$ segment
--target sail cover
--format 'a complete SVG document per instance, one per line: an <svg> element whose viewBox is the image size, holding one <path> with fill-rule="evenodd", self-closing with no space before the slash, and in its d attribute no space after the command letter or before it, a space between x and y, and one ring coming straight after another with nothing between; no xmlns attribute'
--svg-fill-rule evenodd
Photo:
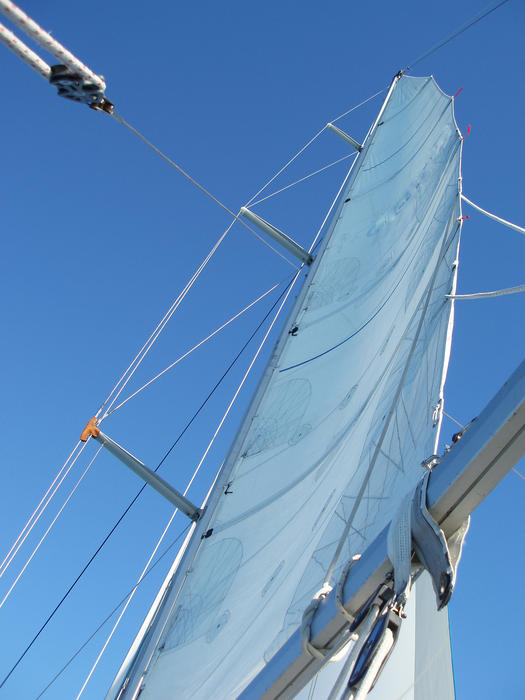
<svg viewBox="0 0 525 700"><path fill-rule="evenodd" d="M334 583L349 557L362 551L390 520L402 498L422 476L421 461L436 451L441 416L442 392L452 329L452 303L444 298L455 288L461 214L459 197L461 138L454 120L452 98L443 93L432 78L397 77L344 190L335 216L290 320L299 330L283 337L224 467L229 487L216 495L209 527L211 535L188 544L188 553L169 580L110 696L128 698L141 686L140 700L179 698L236 698L300 624L303 611L323 582L345 527L351 525L331 578ZM119 696L119 689L130 668L136 679ZM145 654L144 649L156 633L155 648Z"/></svg>

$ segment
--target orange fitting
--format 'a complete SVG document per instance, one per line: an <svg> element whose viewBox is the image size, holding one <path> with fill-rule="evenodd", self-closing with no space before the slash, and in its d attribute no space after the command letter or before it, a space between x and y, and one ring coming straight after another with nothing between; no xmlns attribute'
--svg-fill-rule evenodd
<svg viewBox="0 0 525 700"><path fill-rule="evenodd" d="M98 419L95 417L91 418L82 432L80 439L82 442L86 442L89 437L97 437L100 433L100 429L96 426L98 426Z"/></svg>

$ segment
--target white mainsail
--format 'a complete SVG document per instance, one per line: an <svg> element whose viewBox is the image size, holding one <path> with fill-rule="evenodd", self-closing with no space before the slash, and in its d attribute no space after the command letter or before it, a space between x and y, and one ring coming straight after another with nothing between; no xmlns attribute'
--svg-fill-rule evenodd
<svg viewBox="0 0 525 700"><path fill-rule="evenodd" d="M110 697L129 698L142 686L141 700L164 698L235 698L300 624L303 611L330 571L332 583L351 556L363 550L393 516L401 499L422 476L421 460L435 452L441 419L442 391L452 329L452 303L444 298L455 286L461 216L460 193L461 138L453 117L453 99L442 93L432 78L397 77L342 194L331 225L290 319L293 335L286 328L209 500L205 538L198 527L175 571L171 572L142 632L110 692ZM336 562L333 555L343 545Z"/></svg>

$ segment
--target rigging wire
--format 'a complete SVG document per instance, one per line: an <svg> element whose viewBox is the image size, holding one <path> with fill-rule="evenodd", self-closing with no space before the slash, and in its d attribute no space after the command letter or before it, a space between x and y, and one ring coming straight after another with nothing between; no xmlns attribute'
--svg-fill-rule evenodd
<svg viewBox="0 0 525 700"><path fill-rule="evenodd" d="M5 557L0 574L0 578L5 573L30 533L41 517L64 480L67 476L85 448L84 444L74 456L74 454L80 444L79 441L49 487L46 493L20 533L11 548L9 554Z"/></svg>
<svg viewBox="0 0 525 700"><path fill-rule="evenodd" d="M521 479L525 481L525 477L519 470L514 467L512 467L512 471L518 475Z"/></svg>
<svg viewBox="0 0 525 700"><path fill-rule="evenodd" d="M79 700L85 689L90 679L102 657L109 643L120 623L135 593L136 587L130 594L122 611L105 641L82 686L75 700ZM147 569L161 544L170 527L178 509L176 508L165 527L150 556L141 575L142 576ZM204 460L204 456L198 464L183 493L185 497L199 472ZM275 289L279 285L275 285L271 289L250 305L251 306ZM228 409L232 406L244 382L243 379L231 404ZM164 460L175 445L173 445L163 459ZM253 361L245 377L245 379L253 364ZM273 309L279 300L277 300L272 308ZM157 469L161 466L159 464ZM215 433L214 439L217 433ZM210 443L210 448L212 443Z"/></svg>
<svg viewBox="0 0 525 700"><path fill-rule="evenodd" d="M143 574L134 586L126 594L84 642L53 677L50 681L34 700L39 700L56 681L97 634L113 616L118 610L135 591L144 580L163 559L172 549L175 545L187 532L192 524L188 523L183 529L161 554L158 558Z"/></svg>
<svg viewBox="0 0 525 700"><path fill-rule="evenodd" d="M257 328L246 343L218 383L214 388L201 407L201 409L210 396L240 355L281 299L283 300L255 354L237 389L199 462L193 475L183 495L185 495L199 471L239 394L253 366L266 342L268 337L284 306L302 270L298 270ZM319 229L310 246L309 251L313 250L322 230L346 183L355 164L354 160ZM196 416L195 415L166 453L155 470L156 472L174 448L177 443ZM107 646L116 628L116 625L99 655L86 681L87 683ZM86 684L84 684L76 700L80 697ZM119 617L117 624L121 621Z"/></svg>
<svg viewBox="0 0 525 700"><path fill-rule="evenodd" d="M453 417L447 413L447 412L442 409L442 411L443 415L450 419L452 421L457 425L464 431L466 426L463 425Z"/></svg>
<svg viewBox="0 0 525 700"><path fill-rule="evenodd" d="M1 609L9 597L28 566L36 554L52 528L69 501L88 472L103 446L101 444L100 446L84 470L71 491L60 508L28 558L7 592L0 602L0 609Z"/></svg>
<svg viewBox="0 0 525 700"><path fill-rule="evenodd" d="M180 294L142 347L101 405L96 415L98 417L110 399L112 400L101 419L109 416L110 410L144 358L147 354L176 309L180 304L235 222L232 221ZM3 571L0 568L0 577L18 551L29 533L43 513L57 489L69 472L78 457L85 447L83 444L80 451L40 512L33 523L29 526L35 514L32 515L24 529L28 529L24 536L22 532L8 554L8 558L15 546L16 549ZM301 154L327 127L324 127L277 172L252 198L248 204L259 194ZM132 127L119 117L119 121L129 128L150 147L179 171L179 167L163 154ZM382 90L372 95L334 119L333 122L352 112L371 100L383 91ZM316 242L344 184L344 182L312 243L310 250L314 249ZM57 480L80 443L77 443L72 453L44 496L37 509L38 509ZM63 510L64 504L58 513ZM67 502L72 494L65 500ZM182 172L186 177L187 173Z"/></svg>
<svg viewBox="0 0 525 700"><path fill-rule="evenodd" d="M285 191L310 178L324 171L349 158L356 158L359 153L351 153L344 156L317 170L312 172L305 176L285 186L262 198L252 202L252 206L254 206Z"/></svg>
<svg viewBox="0 0 525 700"><path fill-rule="evenodd" d="M447 37L436 44L409 64L404 70L404 72L411 70L418 63L432 54L463 33L497 9L508 2L508 0L502 0L495 5L490 5L473 17Z"/></svg>
<svg viewBox="0 0 525 700"><path fill-rule="evenodd" d="M170 307L166 313L115 385L102 404L95 415L99 417L105 405L111 400L105 415L101 418L99 422L103 420L122 392L175 312L221 244L233 225L233 221L219 238ZM81 447L77 454L73 456L81 443L79 441L60 470L21 532L0 566L0 577L3 575L33 528L41 517L64 480L69 473L85 447L85 442Z"/></svg>
<svg viewBox="0 0 525 700"><path fill-rule="evenodd" d="M100 415L104 407L108 402L110 398L112 399L106 411L110 410L137 369L171 318L201 274L231 229L234 222L232 222L219 238L174 301L164 316L146 342L139 351L111 392L102 404L97 413L96 418ZM115 390L119 387L118 391Z"/></svg>
<svg viewBox="0 0 525 700"><path fill-rule="evenodd" d="M316 141L327 128L326 124L302 147L288 160L286 164L279 169L252 197L244 206L247 207L256 203L254 200L273 182L310 146ZM330 121L333 123L341 119L367 103L389 88L385 87L375 93Z"/></svg>
<svg viewBox="0 0 525 700"><path fill-rule="evenodd" d="M245 207L249 207L264 190L273 182L306 150L327 128L325 125L293 156L288 160L286 164L279 169L252 197L245 205Z"/></svg>
<svg viewBox="0 0 525 700"><path fill-rule="evenodd" d="M1 689L41 634L82 577L101 550L147 486L146 482L130 502L81 571L36 633L0 684ZM298 278L298 271L267 312L264 317L252 333L219 379L162 458L154 471L158 471L161 466L197 417L230 371L236 363L246 348L279 303L283 296L287 297L293 286L293 282ZM246 373L242 381L244 382L247 377ZM275 317L271 324L275 324ZM199 465L204 461L204 456ZM260 353L260 347L256 353ZM254 365L252 360L250 367Z"/></svg>
<svg viewBox="0 0 525 700"><path fill-rule="evenodd" d="M241 218L240 211L236 214L229 208L219 200L177 164L159 149L130 124L123 119L116 111L111 114L118 122L127 128L148 146L152 150L174 168L190 182L230 215L234 220L238 222L258 238L264 244L291 266L297 269L297 265L289 260L287 257L269 243Z"/></svg>
<svg viewBox="0 0 525 700"><path fill-rule="evenodd" d="M180 362L209 340L235 320L246 312L278 287L283 282L278 282L232 317L199 342L156 375L116 406L104 414L103 418L105 418L118 410L130 400L136 396Z"/></svg>
<svg viewBox="0 0 525 700"><path fill-rule="evenodd" d="M78 441L63 465L50 485L39 503L26 523L4 559L0 564L0 577L3 575L25 539L40 517L42 515L37 513L50 492L67 467L69 462L73 457L82 442ZM36 518L35 522L31 524L34 518ZM60 486L61 481L57 487ZM27 534L25 531L28 529ZM63 478L68 475L66 474ZM51 499L54 494L53 492Z"/></svg>
<svg viewBox="0 0 525 700"><path fill-rule="evenodd" d="M292 289L299 276L300 272L299 270L294 277L289 283L288 288L283 291L268 313L263 322L283 297L284 298L253 358L223 416L219 424L193 474L184 492L185 496L198 473L224 423L240 392L254 364L283 308ZM100 660L120 621L131 599L132 594L125 607L107 638L80 691L75 700L79 699ZM354 161L346 176L327 213L310 247L310 251L315 247L318 237L339 197L339 196L347 181L355 162ZM174 517L174 513L157 544L151 557L153 557L155 552L162 541ZM155 471L157 470L177 443L175 442L165 456Z"/></svg>
<svg viewBox="0 0 525 700"><path fill-rule="evenodd" d="M374 94L365 99L361 102L338 116L330 120L332 124L346 116L364 105L373 99L389 89L389 85L387 85L374 93Z"/></svg>

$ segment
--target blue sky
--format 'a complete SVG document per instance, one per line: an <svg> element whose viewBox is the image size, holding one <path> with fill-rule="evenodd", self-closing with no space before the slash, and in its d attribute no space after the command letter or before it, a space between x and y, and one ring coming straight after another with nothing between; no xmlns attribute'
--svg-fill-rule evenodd
<svg viewBox="0 0 525 700"><path fill-rule="evenodd" d="M3 248L1 278L3 304L1 386L3 504L0 517L0 554L6 552L78 438L80 431L230 219L110 117L57 98L53 89L2 46L3 107L1 115ZM238 2L162 3L26 1L21 7L107 81L107 94L125 118L236 211L325 123L388 85L393 75L484 7L483 2L395 3ZM457 123L464 134L463 171L465 195L486 208L522 225L524 3L512 0L482 22L416 66L413 75L433 74L445 93L456 94ZM511 472L474 515L450 611L457 698L492 698L495 682L504 698L521 698L522 643L518 621L525 612L519 592L525 567L522 543L524 482ZM97 460L1 611L1 671L7 672L137 490L139 481L108 456ZM23 700L35 697L134 583L171 511L156 495L146 492L1 692L2 699ZM241 227L236 226L135 377L134 389L272 285L287 278L291 268ZM275 294L173 372L107 420L104 430L154 467L272 302ZM523 295L458 303L445 410L462 424L475 417L524 357ZM524 237L465 208L458 291L484 291L524 284ZM346 170L343 163L262 204L258 211L305 246L312 239ZM163 466L163 476L181 488L199 459L224 406L249 361L247 354ZM102 697L168 566L169 555L146 580L82 697ZM345 155L340 141L326 134L267 191L273 191ZM105 638L101 632L43 697L59 699L75 697ZM233 433L256 379L254 375L190 494L200 501ZM0 592L7 590L88 461L83 459L0 583ZM380 97L340 122L356 138L363 138L380 104ZM457 427L447 419L442 428L445 443ZM168 542L185 526L181 517Z"/></svg>

